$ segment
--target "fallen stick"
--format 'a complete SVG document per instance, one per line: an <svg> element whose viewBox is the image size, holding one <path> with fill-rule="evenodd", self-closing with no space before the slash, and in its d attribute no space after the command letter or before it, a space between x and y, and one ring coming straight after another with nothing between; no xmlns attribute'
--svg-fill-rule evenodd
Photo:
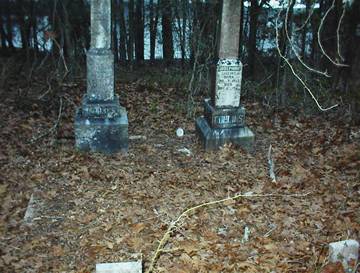
<svg viewBox="0 0 360 273"><path fill-rule="evenodd" d="M268 159L269 171L269 175L273 183L274 183L278 182L276 180L275 172L274 171L275 167L274 166L274 162L272 158L272 145L270 144L268 152Z"/></svg>
<svg viewBox="0 0 360 273"><path fill-rule="evenodd" d="M218 204L223 203L241 198L248 198L261 197L265 198L274 197L305 197L311 193L299 194L261 194L245 193L215 201L207 202L190 208L181 213L179 217L174 221L170 224L168 228L160 242L154 255L152 259L149 267L146 273L150 273L153 272L156 263L160 255L170 238L171 234L178 224L183 217L188 216L192 212L200 208L201 208Z"/></svg>

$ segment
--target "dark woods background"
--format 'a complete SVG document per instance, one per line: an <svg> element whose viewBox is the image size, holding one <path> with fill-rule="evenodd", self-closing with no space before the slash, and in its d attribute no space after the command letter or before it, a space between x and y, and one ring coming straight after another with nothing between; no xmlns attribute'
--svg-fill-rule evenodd
<svg viewBox="0 0 360 273"><path fill-rule="evenodd" d="M360 55L357 48L360 44L360 1L349 2L345 4L340 0L322 0L318 1L302 0L296 4L290 0L281 8L271 5L268 0L243 1L239 55L244 64L244 72L243 95L251 99L260 100L262 104L271 107L291 106L316 109L315 104L278 53L276 46L275 22L278 14L281 10L279 28L279 44L281 53L286 56L296 71L324 105L330 105L339 101L348 103L351 117L359 111L360 91ZM203 97L208 90L208 69L215 57L216 39L221 5L219 1L157 0L113 0L114 49L120 77L139 78L138 73L150 83L155 81L176 86L176 90L185 94L188 114L194 108L194 97L199 96ZM43 99L57 93L63 85L84 77L86 51L89 47L90 8L88 0L0 0L0 52L1 56L0 71L0 97L15 93L17 97L30 97L36 83L43 85L39 96ZM324 77L305 68L297 59L292 47L307 65L319 71L326 71L332 77ZM348 66L336 66L325 56L324 52L335 62L348 64ZM318 29L322 23L320 34L323 50L319 48ZM287 26L292 46L286 36L285 24ZM328 13L325 22L320 21Z"/></svg>

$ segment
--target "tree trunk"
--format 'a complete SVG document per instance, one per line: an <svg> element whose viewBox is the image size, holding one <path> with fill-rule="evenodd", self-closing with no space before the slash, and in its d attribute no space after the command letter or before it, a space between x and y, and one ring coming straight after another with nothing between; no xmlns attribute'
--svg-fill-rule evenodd
<svg viewBox="0 0 360 273"><path fill-rule="evenodd" d="M301 55L304 60L306 57L306 49L307 39L306 39L308 28L308 24L305 24L303 28L301 38ZM311 2L312 1L306 0L306 4L305 19L306 20L308 16L311 11ZM305 21L303 22L305 23Z"/></svg>
<svg viewBox="0 0 360 273"><path fill-rule="evenodd" d="M173 43L172 22L172 13L170 0L162 0L161 2L162 14L162 27L163 49L163 60L164 58L166 64L170 64L172 62L174 54L173 47Z"/></svg>
<svg viewBox="0 0 360 273"><path fill-rule="evenodd" d="M251 0L250 17L250 31L249 35L248 52L248 72L249 78L254 79L255 60L257 49L257 35L258 19L260 8L259 3L258 5L258 0Z"/></svg>
<svg viewBox="0 0 360 273"><path fill-rule="evenodd" d="M182 22L182 48L183 46L182 53L182 59L183 63L185 62L186 54L186 43L187 39L186 38L187 30L187 26L188 8L188 1L184 0L182 0L183 19Z"/></svg>
<svg viewBox="0 0 360 273"><path fill-rule="evenodd" d="M311 65L315 65L316 63L316 52L318 47L316 46L318 45L317 40L317 32L318 26L317 22L319 17L320 19L320 14L316 9L311 19L310 20L311 33L312 33L311 37L310 56L309 56ZM321 6L320 5L319 10L321 10Z"/></svg>
<svg viewBox="0 0 360 273"><path fill-rule="evenodd" d="M10 4L9 0L7 0L7 6L6 11L7 15L6 20L6 37L8 44L8 45L10 48L14 48L13 39L13 22L12 15L13 15L11 10L10 9Z"/></svg>
<svg viewBox="0 0 360 273"><path fill-rule="evenodd" d="M181 2L182 3L177 2L175 6L175 9L174 16L176 19L177 32L180 44L181 58L182 67L185 67L184 66L186 54L185 48L186 50L186 26L187 22L186 9L186 4L184 0L180 0Z"/></svg>
<svg viewBox="0 0 360 273"><path fill-rule="evenodd" d="M51 18L50 22L51 26L51 28L56 36L51 38L58 40L57 34L58 36L59 32L59 23L57 18L58 8L58 0L54 0L53 3L53 5L49 11L49 18ZM54 57L60 53L59 51L60 49L56 46L54 42L52 42L52 46L51 51ZM56 58L52 58L53 60Z"/></svg>
<svg viewBox="0 0 360 273"><path fill-rule="evenodd" d="M286 58L290 58L291 46L287 44L291 42L289 41L288 41L286 33L284 28L287 27L287 31L290 38L291 40L292 34L292 28L293 12L293 8L295 4L295 0L292 0L290 4L289 10L288 17L287 25L284 24L282 33L283 32L284 33L283 38L284 36L283 54ZM281 90L281 105L284 107L287 103L287 101L290 95L290 90L293 89L289 87L290 70L288 66L284 63L283 78Z"/></svg>
<svg viewBox="0 0 360 273"><path fill-rule="evenodd" d="M341 39L341 44L344 54L344 63L350 66L346 67L342 67L339 71L339 79L340 83L336 83L336 85L340 85L340 88L344 90L349 90L349 84L353 85L352 86L353 92L357 92L357 94L353 94L355 98L357 95L357 100L360 100L360 82L360 68L360 56L358 46L360 43L360 38L357 34L357 29L360 24L360 20L359 16L360 10L360 3L355 1L347 12L347 16L345 17L344 28L345 32L343 37L345 38ZM358 106L360 109L360 102Z"/></svg>
<svg viewBox="0 0 360 273"><path fill-rule="evenodd" d="M81 3L82 3L81 8L82 10L86 10L85 21L84 19L85 24L82 27L82 31L84 38L84 42L83 49L85 49L83 52L89 48L90 48L90 41L91 39L89 30L90 28L90 7L88 4L87 0L82 0Z"/></svg>
<svg viewBox="0 0 360 273"><path fill-rule="evenodd" d="M239 43L239 57L243 56L242 55L243 39L244 23L244 0L240 0L241 2L241 9L240 26Z"/></svg>
<svg viewBox="0 0 360 273"><path fill-rule="evenodd" d="M158 4L154 5L153 0L150 0L149 6L150 12L150 16L149 14L150 20L150 60L153 61L155 60L156 40L157 33L158 17Z"/></svg>
<svg viewBox="0 0 360 273"><path fill-rule="evenodd" d="M23 0L18 0L17 3L17 9L18 13L17 17L18 23L20 30L20 34L22 46L22 49L26 51L28 56L29 43L27 29L27 25L25 21L24 11L23 9L25 8Z"/></svg>
<svg viewBox="0 0 360 273"><path fill-rule="evenodd" d="M124 4L123 0L119 0L119 14L120 32L120 60L123 62L127 61L126 60L126 44L127 36L125 20L124 10Z"/></svg>
<svg viewBox="0 0 360 273"><path fill-rule="evenodd" d="M38 51L38 47L37 32L37 27L36 8L36 2L32 1L30 1L30 17L29 34L31 31L32 35L33 47L36 52Z"/></svg>
<svg viewBox="0 0 360 273"><path fill-rule="evenodd" d="M65 56L68 60L71 68L75 65L75 44L72 38L72 28L68 12L68 6L70 2L67 0L63 0L61 1L62 7L62 13L61 11L62 16L62 20L64 39L64 50Z"/></svg>
<svg viewBox="0 0 360 273"><path fill-rule="evenodd" d="M144 61L144 16L143 12L144 8L144 0L136 0L135 19L135 52L136 60L139 64L140 63Z"/></svg>
<svg viewBox="0 0 360 273"><path fill-rule="evenodd" d="M6 36L7 36L4 30L4 27L3 18L4 17L0 16L0 34L1 46L2 48L6 48L7 46L6 42L7 38Z"/></svg>
<svg viewBox="0 0 360 273"><path fill-rule="evenodd" d="M135 30L134 21L134 0L129 0L128 8L129 16L129 21L128 28L129 26L128 35L128 47L127 45L128 53L128 59L130 64L132 64L133 60L134 52L134 34Z"/></svg>
<svg viewBox="0 0 360 273"><path fill-rule="evenodd" d="M191 34L189 39L190 51L190 64L193 65L195 61L196 50L197 46L195 41L197 40L198 35L197 35L200 31L199 32L200 27L199 26L198 13L199 11L198 10L199 2L196 0L192 2L192 19L190 22L190 32Z"/></svg>
<svg viewBox="0 0 360 273"><path fill-rule="evenodd" d="M333 59L335 59L337 50L337 45L336 34L338 22L339 15L337 9L339 1L336 1L335 7L331 10L326 18L326 20L323 25L321 32L321 42L326 53ZM321 59L321 66L325 69L329 71L333 70L334 68L333 66L327 58L324 55ZM324 1L325 5L324 6L325 13L332 5L332 1ZM325 15L323 14L321 18Z"/></svg>
<svg viewBox="0 0 360 273"><path fill-rule="evenodd" d="M119 61L119 49L118 32L118 28L117 28L119 16L119 10L118 1L114 0L116 1L112 1L112 7L113 13L112 11L113 31L113 41L114 59L115 63L118 63Z"/></svg>

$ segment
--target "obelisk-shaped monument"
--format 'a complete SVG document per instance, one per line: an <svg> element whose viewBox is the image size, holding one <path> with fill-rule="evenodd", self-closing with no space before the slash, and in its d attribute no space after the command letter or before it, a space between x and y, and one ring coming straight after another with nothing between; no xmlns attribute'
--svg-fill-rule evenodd
<svg viewBox="0 0 360 273"><path fill-rule="evenodd" d="M89 51L87 53L87 92L82 101L82 105L77 111L75 122L75 134L76 146L79 150L97 152L109 154L120 152L127 152L128 148L128 121L126 109L119 104L119 100L115 93L114 64L114 57L112 49L112 7L111 0L91 0L91 43Z"/></svg>
<svg viewBox="0 0 360 273"><path fill-rule="evenodd" d="M245 110L240 101L242 73L242 64L238 56L239 48L240 21L241 15L241 0L223 0L221 18L220 34L218 38L218 58L211 76L211 99L205 99L204 104L204 116L197 119L196 124L197 133L204 145L205 150L215 150L227 143L230 143L244 147L248 150L253 150L254 136L253 132L245 125Z"/></svg>

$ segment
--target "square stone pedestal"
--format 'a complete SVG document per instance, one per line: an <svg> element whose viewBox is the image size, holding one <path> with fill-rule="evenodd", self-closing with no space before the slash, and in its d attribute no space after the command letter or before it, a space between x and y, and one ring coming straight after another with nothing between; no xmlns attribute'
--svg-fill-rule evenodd
<svg viewBox="0 0 360 273"><path fill-rule="evenodd" d="M128 121L126 109L119 104L117 96L113 101L95 102L90 102L86 96L84 96L82 107L77 110L75 121L75 134L76 146L79 150L84 151L99 152L107 154L113 154L119 152L127 153L128 149Z"/></svg>
<svg viewBox="0 0 360 273"><path fill-rule="evenodd" d="M225 145L230 143L242 147L248 151L253 151L254 145L255 135L245 124L245 109L242 107L238 107L216 108L212 106L209 99L206 99L204 103L204 109L205 117L199 117L196 121L196 131L206 150L216 150Z"/></svg>

